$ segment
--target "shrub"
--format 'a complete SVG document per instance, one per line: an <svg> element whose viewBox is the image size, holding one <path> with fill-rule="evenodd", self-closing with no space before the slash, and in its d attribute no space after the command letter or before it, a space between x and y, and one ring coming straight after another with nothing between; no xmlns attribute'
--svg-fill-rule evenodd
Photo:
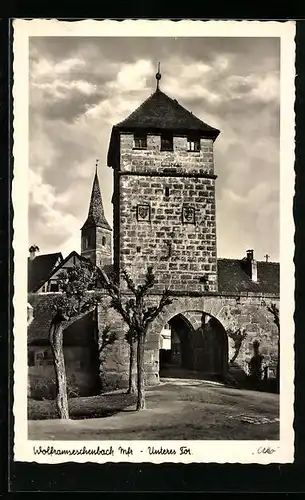
<svg viewBox="0 0 305 500"><path fill-rule="evenodd" d="M28 395L32 398L36 400L54 400L56 397L56 384L54 378L50 379L38 377L31 377L29 382L30 388L28 391ZM78 397L79 395L79 390L75 383L75 376L71 375L70 377L67 377L67 392L69 398Z"/></svg>

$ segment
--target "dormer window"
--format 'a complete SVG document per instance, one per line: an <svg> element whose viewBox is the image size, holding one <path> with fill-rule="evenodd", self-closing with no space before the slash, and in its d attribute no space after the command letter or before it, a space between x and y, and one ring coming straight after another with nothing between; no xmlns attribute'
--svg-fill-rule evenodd
<svg viewBox="0 0 305 500"><path fill-rule="evenodd" d="M173 151L173 135L170 133L166 132L161 134L161 151Z"/></svg>
<svg viewBox="0 0 305 500"><path fill-rule="evenodd" d="M138 134L134 134L134 148L137 149L147 149L147 136L146 134L142 134L136 133Z"/></svg>
<svg viewBox="0 0 305 500"><path fill-rule="evenodd" d="M55 282L51 282L53 283L50 283L50 292L59 292L59 284Z"/></svg>
<svg viewBox="0 0 305 500"><path fill-rule="evenodd" d="M187 147L188 151L200 152L200 138L192 136L189 136L187 139Z"/></svg>

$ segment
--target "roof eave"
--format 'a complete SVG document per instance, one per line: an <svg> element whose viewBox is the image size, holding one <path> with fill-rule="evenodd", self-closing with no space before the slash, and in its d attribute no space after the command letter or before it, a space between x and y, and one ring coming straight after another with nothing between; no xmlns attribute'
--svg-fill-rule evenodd
<svg viewBox="0 0 305 500"><path fill-rule="evenodd" d="M112 229L107 220L101 222L89 221L87 220L81 228L81 231L85 229L94 228L99 227L107 230L112 231Z"/></svg>
<svg viewBox="0 0 305 500"><path fill-rule="evenodd" d="M112 132L109 149L110 154L111 146L115 146L115 139L117 139L118 135L123 132L128 133L132 133L136 131L141 130L145 131L148 133L155 133L159 134L165 131L165 130L169 130L173 133L184 135L188 135L190 132L194 132L198 133L202 137L213 138L214 141L220 134L220 130L211 127L208 129L204 130L199 127L172 127L170 128L166 127L162 127L148 126L144 124L139 125L128 125L114 126ZM108 156L108 166L110 164Z"/></svg>

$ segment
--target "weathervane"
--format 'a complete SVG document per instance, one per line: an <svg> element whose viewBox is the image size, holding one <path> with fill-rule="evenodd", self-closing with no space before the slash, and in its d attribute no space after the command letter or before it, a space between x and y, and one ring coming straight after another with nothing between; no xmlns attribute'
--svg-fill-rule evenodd
<svg viewBox="0 0 305 500"><path fill-rule="evenodd" d="M95 163L96 171L97 172L98 165L99 163L99 159L96 159L96 165Z"/></svg>
<svg viewBox="0 0 305 500"><path fill-rule="evenodd" d="M160 67L160 61L158 64L158 70L155 76L157 81L157 90L159 90L159 82L161 78Z"/></svg>

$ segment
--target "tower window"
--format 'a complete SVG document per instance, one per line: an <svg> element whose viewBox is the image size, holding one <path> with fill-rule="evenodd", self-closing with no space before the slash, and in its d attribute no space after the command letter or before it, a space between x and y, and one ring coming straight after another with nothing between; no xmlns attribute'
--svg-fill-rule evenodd
<svg viewBox="0 0 305 500"><path fill-rule="evenodd" d="M172 253L172 247L171 243L167 243L167 257L170 258Z"/></svg>
<svg viewBox="0 0 305 500"><path fill-rule="evenodd" d="M173 135L170 133L165 133L161 134L161 151L173 151Z"/></svg>
<svg viewBox="0 0 305 500"><path fill-rule="evenodd" d="M137 149L146 149L147 147L147 135L145 134L134 134L134 148Z"/></svg>
<svg viewBox="0 0 305 500"><path fill-rule="evenodd" d="M165 197L169 197L170 192L169 187L165 187Z"/></svg>
<svg viewBox="0 0 305 500"><path fill-rule="evenodd" d="M141 252L141 247L139 246L136 247L136 252L139 253Z"/></svg>
<svg viewBox="0 0 305 500"><path fill-rule="evenodd" d="M192 151L199 152L200 150L200 138L192 137L188 137L187 141L187 145L188 151Z"/></svg>
<svg viewBox="0 0 305 500"><path fill-rule="evenodd" d="M106 238L104 235L102 238L102 246L105 246L106 244Z"/></svg>
<svg viewBox="0 0 305 500"><path fill-rule="evenodd" d="M91 245L91 239L90 235L88 235L84 237L84 249L86 249L90 247Z"/></svg>

